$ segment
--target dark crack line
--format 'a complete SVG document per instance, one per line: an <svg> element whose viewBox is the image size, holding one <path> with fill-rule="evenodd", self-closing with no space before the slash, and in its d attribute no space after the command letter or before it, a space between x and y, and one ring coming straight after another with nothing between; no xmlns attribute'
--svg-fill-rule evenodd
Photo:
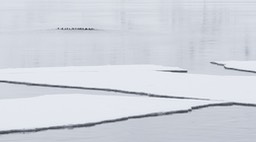
<svg viewBox="0 0 256 142"><path fill-rule="evenodd" d="M243 69L239 69L230 67L226 67L225 64L223 64L215 62L211 62L209 63L214 64L219 66L223 66L225 69L230 70L238 71L250 73L256 73L256 71L249 70Z"/></svg>
<svg viewBox="0 0 256 142"><path fill-rule="evenodd" d="M203 105L196 106L189 108L191 109L173 111L156 113L152 113L143 115L138 115L127 117L120 118L108 120L104 120L104 121L88 123L80 124L68 125L58 126L46 127L30 129L24 129L8 130L0 131L0 135L5 135L10 134L21 133L23 134L28 133L32 133L50 130L72 129L78 128L91 127L98 125L110 123L112 123L124 121L135 119L151 117L163 116L168 115L180 114L189 113L195 110L197 110L212 107L221 107L236 106L255 107L256 107L256 104L243 103L231 102L228 102L224 103L218 103Z"/></svg>
<svg viewBox="0 0 256 142"><path fill-rule="evenodd" d="M14 84L19 85L35 86L46 87L59 88L68 89L72 89L89 90L101 91L110 92L121 93L126 94L130 94L142 96L146 96L150 97L161 98L180 99L197 100L211 101L215 101L217 100L213 100L205 98L200 98L188 97L172 96L164 95L160 95L149 93L141 92L129 91L114 89L102 88L84 87L72 86L58 85L42 84L38 83L20 82L16 81L0 80L0 83Z"/></svg>
<svg viewBox="0 0 256 142"><path fill-rule="evenodd" d="M166 72L179 73L188 73L188 71L186 70L157 70L155 71Z"/></svg>

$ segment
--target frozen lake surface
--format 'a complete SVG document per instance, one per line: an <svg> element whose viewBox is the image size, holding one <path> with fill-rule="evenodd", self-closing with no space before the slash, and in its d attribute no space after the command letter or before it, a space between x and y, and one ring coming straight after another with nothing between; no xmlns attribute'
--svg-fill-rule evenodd
<svg viewBox="0 0 256 142"><path fill-rule="evenodd" d="M255 75L246 73L231 71L210 64L211 61L230 60L256 60L256 13L256 4L254 0L204 0L101 0L61 0L2 0L0 7L0 68L64 66L103 65L112 64L152 64L182 67L193 73L229 75ZM241 107L219 107L200 110L187 114L141 119L81 129L42 132L25 135L20 134L0 136L0 141L131 141L237 141L254 141L256 132L255 122L255 108ZM6 98L27 97L44 94L75 93L88 93L88 91L79 90L10 85L0 83L1 99ZM92 27L100 30L94 31L56 31L56 27ZM94 94L106 94L105 92L89 91Z"/></svg>
<svg viewBox="0 0 256 142"><path fill-rule="evenodd" d="M30 142L59 141L86 142L84 141L93 142L112 142L116 141L121 142L128 142L132 141L141 142L156 142L154 141L168 142L172 141L179 142L203 142L207 141L212 142L224 142L228 141L237 142L253 142L256 138L255 132L256 132L255 122L256 116L256 109L249 107L216 107L212 108L202 109L190 113L165 116L132 120L122 122L106 124L93 127L68 130L64 130L48 131L29 134L16 134L0 136L0 141L7 142Z"/></svg>

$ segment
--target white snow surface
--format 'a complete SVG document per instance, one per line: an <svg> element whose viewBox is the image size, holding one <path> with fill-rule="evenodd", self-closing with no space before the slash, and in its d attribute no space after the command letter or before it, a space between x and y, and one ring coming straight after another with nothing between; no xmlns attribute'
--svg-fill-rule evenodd
<svg viewBox="0 0 256 142"><path fill-rule="evenodd" d="M1 75L3 73L19 73L17 74L24 73L32 73L53 72L96 72L136 72L155 71L171 71L169 72L176 71L186 71L188 70L177 67L172 67L157 65L149 65L139 64L137 65L114 65L94 66L80 66L60 67L49 67L29 68L18 68L12 69L14 68L8 69L1 69L0 71Z"/></svg>
<svg viewBox="0 0 256 142"><path fill-rule="evenodd" d="M80 124L100 122L106 120L110 120L132 116L144 115L146 114L166 112L181 110L186 110L191 109L192 106L204 105L210 103L206 101L186 100L167 99L157 98L130 96L87 95L83 94L70 94L66 95L48 95L30 98L14 99L0 100L0 110L1 114L0 121L0 131L17 130L38 128L42 128L54 126L59 126L76 124Z"/></svg>
<svg viewBox="0 0 256 142"><path fill-rule="evenodd" d="M252 76L224 76L208 75L190 74L176 73L153 71L159 68L149 69L142 66L103 66L101 67L62 67L21 69L5 69L0 71L0 80L23 82L54 85L73 86L81 87L104 88L129 91L150 93L160 95L175 96L186 97L203 98L215 100L234 101L232 102L251 103L256 104L256 86L255 88L256 81L256 77Z"/></svg>
<svg viewBox="0 0 256 142"><path fill-rule="evenodd" d="M230 69L234 69L243 71L256 72L256 61L213 61L215 62L211 62L217 64L222 65L226 68Z"/></svg>

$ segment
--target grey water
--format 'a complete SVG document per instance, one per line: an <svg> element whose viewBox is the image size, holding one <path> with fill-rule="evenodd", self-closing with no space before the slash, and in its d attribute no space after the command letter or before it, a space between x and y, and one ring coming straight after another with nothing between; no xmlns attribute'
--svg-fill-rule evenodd
<svg viewBox="0 0 256 142"><path fill-rule="evenodd" d="M237 74L237 72L227 71L220 67L213 66L209 62L217 60L256 60L256 54L255 42L256 34L256 22L255 18L256 14L256 3L252 0L169 0L69 0L2 0L0 7L0 68L48 67L53 66L73 66L119 64L152 64L172 66L178 66L187 69L191 73L215 74L230 75ZM99 30L93 31L63 31L55 30L59 27L92 27Z"/></svg>
<svg viewBox="0 0 256 142"><path fill-rule="evenodd" d="M0 136L0 141L9 142L35 142L53 141L76 142L129 142L133 141L138 142L168 142L172 141L177 142L225 142L229 141L236 142L254 142L256 138L256 121L255 123L256 115L256 109L252 107L242 107L237 106L233 107L217 107L198 110L185 114L180 114L164 116L160 117L146 118L101 125L95 127L67 130L57 130L41 132L30 134L16 134Z"/></svg>
<svg viewBox="0 0 256 142"><path fill-rule="evenodd" d="M227 75L256 75L248 73L226 70L222 67L208 63L217 60L256 60L256 54L256 1L252 0L146 0L1 0L0 9L0 68L20 68L66 66L85 66L125 64L153 64L171 66L176 66L188 69L189 73L200 74ZM231 108L206 109L183 115L176 115L154 118L141 119L86 128L70 130L50 131L37 133L0 136L0 141L110 141L166 141L170 140L181 141L228 141L252 141L256 138L252 133L256 133L253 112L255 108L229 107ZM78 93L104 95L123 95L118 94L94 91L70 89L64 89L18 85L0 83L0 99L29 97L48 94ZM59 27L91 27L98 30L92 31L65 31L55 30Z"/></svg>

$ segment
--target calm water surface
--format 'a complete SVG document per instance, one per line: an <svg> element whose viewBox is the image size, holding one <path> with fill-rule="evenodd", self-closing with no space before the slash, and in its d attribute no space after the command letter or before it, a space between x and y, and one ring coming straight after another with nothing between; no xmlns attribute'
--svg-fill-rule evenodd
<svg viewBox="0 0 256 142"><path fill-rule="evenodd" d="M2 0L0 7L0 68L35 67L62 66L100 65L113 64L153 64L184 67L192 73L217 74L236 74L236 72L224 72L222 68L214 66L209 64L210 61L219 60L256 60L256 18L256 1L251 0L247 0L247 4L244 0L162 0L63 0ZM56 27L92 27L98 29L98 31L56 31Z"/></svg>
<svg viewBox="0 0 256 142"><path fill-rule="evenodd" d="M0 11L0 68L42 67L63 66L72 66L122 64L152 64L183 67L191 73L226 75L255 75L246 73L225 70L221 67L209 64L210 61L221 60L256 60L256 0L250 0L203 0L74 0L1 0ZM201 110L188 114L142 119L104 125L88 128L70 130L50 131L25 135L21 134L0 136L0 141L131 141L242 141L254 141L256 137L255 117L255 108L230 107L228 108L214 108ZM104 92L24 86L0 84L0 99L27 97L49 94L70 93L108 94ZM56 27L92 27L99 30L93 31L56 31ZM122 95L109 93L109 95Z"/></svg>

